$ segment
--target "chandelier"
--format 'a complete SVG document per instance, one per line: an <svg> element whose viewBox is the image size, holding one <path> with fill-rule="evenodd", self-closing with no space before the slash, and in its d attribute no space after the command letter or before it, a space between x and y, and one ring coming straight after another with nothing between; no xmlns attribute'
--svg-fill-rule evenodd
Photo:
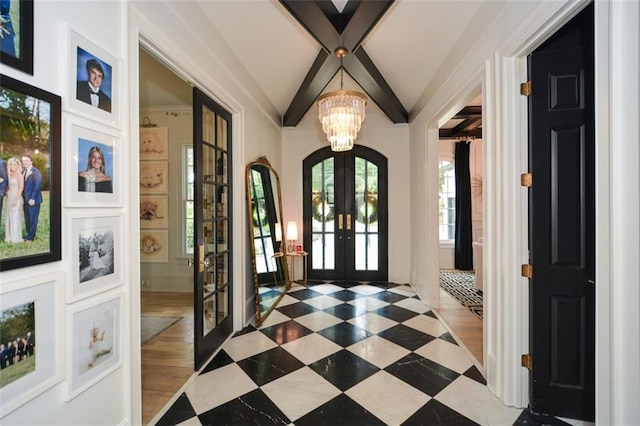
<svg viewBox="0 0 640 426"><path fill-rule="evenodd" d="M328 92L322 95L318 98L319 119L322 124L322 130L327 134L327 138L331 145L332 151L346 151L352 149L358 133L365 118L365 108L367 101L367 97L360 92L356 91L343 90L343 72L342 59L347 53L347 49L343 47L339 47L334 52L340 59L340 90Z"/></svg>

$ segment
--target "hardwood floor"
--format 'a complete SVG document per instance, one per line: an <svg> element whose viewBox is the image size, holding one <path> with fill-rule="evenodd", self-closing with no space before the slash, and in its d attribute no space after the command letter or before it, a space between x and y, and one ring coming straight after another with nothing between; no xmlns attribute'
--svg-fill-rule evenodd
<svg viewBox="0 0 640 426"><path fill-rule="evenodd" d="M462 342L480 365L483 365L483 322L467 309L459 303L446 292L440 288L440 307L437 312L445 323Z"/></svg>
<svg viewBox="0 0 640 426"><path fill-rule="evenodd" d="M155 337L142 347L142 410L143 424L147 425L150 421L186 382L194 372L193 327L193 293L163 292L155 292L147 291L141 293L141 311L143 316L183 317L179 321Z"/></svg>

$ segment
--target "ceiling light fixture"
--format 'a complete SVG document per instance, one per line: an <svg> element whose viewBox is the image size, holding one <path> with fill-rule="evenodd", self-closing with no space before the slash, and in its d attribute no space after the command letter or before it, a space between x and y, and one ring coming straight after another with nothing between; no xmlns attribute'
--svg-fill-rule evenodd
<svg viewBox="0 0 640 426"><path fill-rule="evenodd" d="M339 47L334 52L340 59L340 90L328 92L322 95L318 98L319 119L322 124L323 131L327 134L327 138L331 145L332 151L347 151L352 149L358 133L365 118L365 107L367 103L367 98L362 92L343 90L343 75L344 69L342 63L343 57L348 53L347 49L343 47Z"/></svg>

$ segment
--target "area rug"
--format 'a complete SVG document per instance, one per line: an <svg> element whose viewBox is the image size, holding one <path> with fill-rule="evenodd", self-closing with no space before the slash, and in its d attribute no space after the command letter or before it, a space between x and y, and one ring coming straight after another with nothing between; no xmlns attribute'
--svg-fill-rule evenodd
<svg viewBox="0 0 640 426"><path fill-rule="evenodd" d="M474 288L475 276L474 272L470 271L452 270L440 270L440 287L444 290L462 305L468 309L480 319L483 315L483 302L482 293Z"/></svg>
<svg viewBox="0 0 640 426"><path fill-rule="evenodd" d="M144 345L159 334L183 318L181 317L172 317L150 316L141 316L141 344Z"/></svg>

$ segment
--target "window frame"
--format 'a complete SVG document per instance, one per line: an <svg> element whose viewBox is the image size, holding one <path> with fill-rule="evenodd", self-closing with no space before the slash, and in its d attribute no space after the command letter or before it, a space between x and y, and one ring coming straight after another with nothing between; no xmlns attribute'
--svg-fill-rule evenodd
<svg viewBox="0 0 640 426"><path fill-rule="evenodd" d="M181 180L181 215L182 219L180 227L181 243L181 247L180 249L182 257L187 258L193 258L194 254L194 246L191 252L189 252L188 241L188 223L189 218L188 213L188 203L191 203L193 213L191 218L193 225L195 221L195 200L192 198L188 200L189 186L195 186L195 180L193 156L194 153L193 144L184 143L181 147L181 163L182 167ZM189 165L189 151L191 151L191 157L192 163ZM189 183L189 169L190 167L192 180ZM194 231L192 228L192 235Z"/></svg>
<svg viewBox="0 0 640 426"><path fill-rule="evenodd" d="M440 163L444 161L451 163L453 167L451 171L453 174L452 180L453 182L453 190L454 200L456 195L455 190L455 155L452 153L440 153L438 159L438 180L440 181L441 172L440 170L441 166ZM439 241L442 246L454 245L455 240L455 236L450 239L441 239L441 225L439 220L438 227L438 231ZM438 200L440 200L442 194L451 194L450 190L449 192L444 192L438 187ZM438 204L438 213L439 219L443 209ZM455 234L455 216L454 217L453 224ZM455 203L453 207L454 211L454 216L455 214ZM451 209L451 207L447 207L447 211ZM451 225L449 222L447 225Z"/></svg>

